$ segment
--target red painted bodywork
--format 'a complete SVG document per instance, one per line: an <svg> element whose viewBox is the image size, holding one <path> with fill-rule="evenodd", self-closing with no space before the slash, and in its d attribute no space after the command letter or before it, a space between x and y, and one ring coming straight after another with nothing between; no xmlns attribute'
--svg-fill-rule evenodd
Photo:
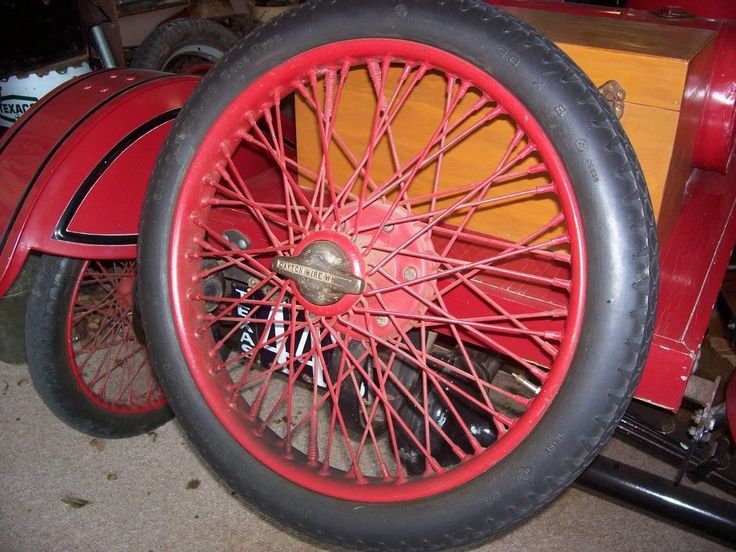
<svg viewBox="0 0 736 552"><path fill-rule="evenodd" d="M0 232L6 236L0 247L0 297L7 291L31 250L80 258L133 258L140 206L152 166L173 118L161 117L180 108L199 80L190 76L167 76L143 71L115 70L95 73L65 84L32 107L0 142ZM654 341L636 397L673 410L679 407L687 381L693 369L712 308L736 238L736 169L733 164L736 121L736 22L723 19L736 17L736 4L728 0L716 2L630 0L629 5L648 9L677 2L699 15L722 19L689 18L665 20L646 11L600 8L558 2L495 0L494 4L704 28L717 32L714 63L702 97L696 100L700 117L690 176L682 209L661 246L661 285Z"/></svg>
<svg viewBox="0 0 736 552"><path fill-rule="evenodd" d="M731 21L721 26L716 43L716 54L708 88L693 156L693 164L700 168L725 172L736 146L736 22ZM736 11L736 1L733 9Z"/></svg>
<svg viewBox="0 0 736 552"><path fill-rule="evenodd" d="M23 116L0 143L0 233L3 237L0 253L0 297L5 293L19 272L31 250L57 255L88 259L117 258L135 258L135 244L140 208L154 161L169 127L179 109L197 85L199 78L190 76L174 76L140 70L112 70L94 73L63 85Z"/></svg>
<svg viewBox="0 0 736 552"><path fill-rule="evenodd" d="M654 339L636 397L674 410L679 407L687 382L695 363L736 239L736 170L732 162L730 171L726 174L698 169L694 170L687 187L685 203L672 231L660 251L660 291Z"/></svg>

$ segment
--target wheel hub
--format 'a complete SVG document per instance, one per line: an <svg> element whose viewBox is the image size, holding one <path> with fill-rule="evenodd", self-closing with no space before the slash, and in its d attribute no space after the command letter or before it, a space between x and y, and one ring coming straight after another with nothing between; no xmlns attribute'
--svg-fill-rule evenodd
<svg viewBox="0 0 736 552"><path fill-rule="evenodd" d="M272 262L272 269L282 277L293 282L293 291L298 300L308 311L320 316L335 316L345 313L361 295L365 287L365 262L357 246L347 235L334 231L321 230L313 233L300 242L296 248L293 256L276 256Z"/></svg>
<svg viewBox="0 0 736 552"><path fill-rule="evenodd" d="M350 322L377 336L386 337L411 329L417 322L404 313L424 314L435 293L431 283L421 280L438 269L438 263L429 259L436 254L430 234L424 231L424 224L405 222L411 213L401 207L395 207L391 213L388 202L377 202L363 209L361 220L363 229L353 236L334 230L319 230L305 237L296 247L293 256L276 256L271 265L274 272L293 283L293 292L301 304L310 312L319 316L338 316L347 314ZM339 210L338 220L349 227L353 207L347 206ZM356 303L374 315L368 316L350 310ZM328 218L327 224L340 228L336 218ZM353 329L343 328L347 335L353 335ZM395 312L397 316L391 321L390 314ZM390 291L375 293L389 287ZM380 270L370 271L380 264ZM387 314L374 314L380 311Z"/></svg>
<svg viewBox="0 0 736 552"><path fill-rule="evenodd" d="M363 296L365 308L375 313L386 312L370 316L356 315L351 317L352 322L368 330L371 334L384 338L396 335L401 331L406 332L417 325L417 319L406 314L422 315L428 310L427 304L435 297L435 290L426 277L437 272L439 264L431 259L436 254L430 233L425 231L425 224L407 221L411 213L400 206L391 211L388 202L377 202L364 210L362 222L369 230L359 232L355 240L361 251L367 268L366 291Z"/></svg>
<svg viewBox="0 0 736 552"><path fill-rule="evenodd" d="M272 265L273 270L278 274L292 280L303 297L313 304L322 306L335 304L346 295L359 295L365 287L365 282L362 278L352 275L350 262L345 252L334 241L326 240L318 240L310 243L302 250L300 254L293 257L281 256L274 258Z"/></svg>

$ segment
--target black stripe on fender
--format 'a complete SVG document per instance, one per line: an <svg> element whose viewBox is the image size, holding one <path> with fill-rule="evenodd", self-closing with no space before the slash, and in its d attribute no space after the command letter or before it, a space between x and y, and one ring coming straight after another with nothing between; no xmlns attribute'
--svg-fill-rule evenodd
<svg viewBox="0 0 736 552"><path fill-rule="evenodd" d="M54 147L50 149L43 162L41 163L26 187L13 212L7 223L5 232L0 240L0 252L5 246L8 238L22 206L27 198L36 181L45 168L48 163L58 150L73 133L97 111L119 97L140 86L156 81L171 78L171 75L161 75L150 79L141 81L137 80L133 82L127 87L122 89L106 98L96 105L67 130Z"/></svg>
<svg viewBox="0 0 736 552"><path fill-rule="evenodd" d="M110 150L107 154L93 169L75 193L65 210L54 233L55 239L77 243L100 245L131 245L136 243L137 234L129 235L96 235L76 233L68 230L71 221L85 197L109 166L129 147L139 139L156 128L174 119L181 109L177 108L166 112L152 119L141 125L127 135Z"/></svg>

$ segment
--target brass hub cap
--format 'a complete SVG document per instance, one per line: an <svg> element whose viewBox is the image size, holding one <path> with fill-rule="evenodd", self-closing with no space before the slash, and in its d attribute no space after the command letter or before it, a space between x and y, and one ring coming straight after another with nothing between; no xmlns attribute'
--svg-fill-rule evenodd
<svg viewBox="0 0 736 552"><path fill-rule="evenodd" d="M304 248L301 253L293 257L281 256L274 258L272 265L273 270L278 274L293 281L304 298L316 305L331 305L337 303L346 295L359 295L364 291L365 281L351 273L351 264L345 252L334 242L327 240L319 240L311 243Z"/></svg>
<svg viewBox="0 0 736 552"><path fill-rule="evenodd" d="M286 281L298 302L313 315L334 317L348 312L364 293L367 286L366 267L364 258L355 242L345 234L331 230L317 230L297 244L291 256L275 256L271 263L272 270Z"/></svg>

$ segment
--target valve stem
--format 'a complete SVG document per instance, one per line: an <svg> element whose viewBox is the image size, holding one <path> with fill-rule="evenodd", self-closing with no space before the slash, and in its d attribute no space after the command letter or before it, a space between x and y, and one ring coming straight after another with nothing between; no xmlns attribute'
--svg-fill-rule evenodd
<svg viewBox="0 0 736 552"><path fill-rule="evenodd" d="M541 387L534 384L522 376L516 373L512 372L511 374L514 379L525 387L531 391L537 396L541 390Z"/></svg>

